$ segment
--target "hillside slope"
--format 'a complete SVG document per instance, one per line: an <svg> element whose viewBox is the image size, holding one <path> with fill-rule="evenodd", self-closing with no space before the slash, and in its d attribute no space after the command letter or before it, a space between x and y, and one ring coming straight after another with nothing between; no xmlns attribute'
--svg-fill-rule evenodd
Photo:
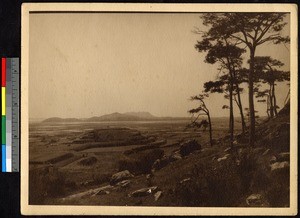
<svg viewBox="0 0 300 218"><path fill-rule="evenodd" d="M229 147L229 137L220 138L215 146L211 147L207 143L201 146L194 140L189 140L181 143L179 147L170 154L164 153L164 145L146 146L124 153L124 159L120 160L119 172L105 177L102 182L94 181L95 186L83 187L82 192L72 193L66 196L61 196L55 200L46 203L52 204L107 205L150 206L180 206L203 207L289 207L290 183L289 179L290 171L289 134L290 130L289 105L287 105L277 117L266 121L257 126L255 147L248 147L248 136L236 135L233 149ZM63 182L60 182L60 186L69 186ZM61 173L56 176L61 179Z"/></svg>

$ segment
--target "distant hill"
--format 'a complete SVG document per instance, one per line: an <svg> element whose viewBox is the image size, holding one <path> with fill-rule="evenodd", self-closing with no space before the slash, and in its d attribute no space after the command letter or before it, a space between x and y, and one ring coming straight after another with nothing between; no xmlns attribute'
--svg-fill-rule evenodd
<svg viewBox="0 0 300 218"><path fill-rule="evenodd" d="M116 113L107 114L100 116L94 116L86 119L68 118L63 118L55 117L49 118L41 122L92 122L111 121L153 121L170 120L177 119L175 120L182 119L188 119L185 117L157 117L148 112L130 112L122 113L114 112Z"/></svg>
<svg viewBox="0 0 300 218"><path fill-rule="evenodd" d="M42 121L43 122L79 122L82 120L75 118L66 118L52 117L53 118L49 118Z"/></svg>
<svg viewBox="0 0 300 218"><path fill-rule="evenodd" d="M115 112L115 113L103 115L98 117L92 117L85 120L86 121L90 122L107 121L137 121L141 119L137 116L125 114L120 114L122 113Z"/></svg>
<svg viewBox="0 0 300 218"><path fill-rule="evenodd" d="M124 115L134 116L140 118L149 119L158 118L154 116L150 113L148 112L126 112L128 113L124 113Z"/></svg>

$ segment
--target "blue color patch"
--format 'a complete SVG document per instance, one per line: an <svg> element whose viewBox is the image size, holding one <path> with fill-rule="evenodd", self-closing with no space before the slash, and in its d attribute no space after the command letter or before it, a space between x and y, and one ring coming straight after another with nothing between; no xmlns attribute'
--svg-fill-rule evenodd
<svg viewBox="0 0 300 218"><path fill-rule="evenodd" d="M3 145L2 143L2 172L6 172L6 145Z"/></svg>

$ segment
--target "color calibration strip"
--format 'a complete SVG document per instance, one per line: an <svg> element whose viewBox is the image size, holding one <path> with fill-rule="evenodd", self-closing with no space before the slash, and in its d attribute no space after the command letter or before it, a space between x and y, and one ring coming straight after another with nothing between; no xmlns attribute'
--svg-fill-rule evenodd
<svg viewBox="0 0 300 218"><path fill-rule="evenodd" d="M2 116L1 135L2 147L1 151L2 153L1 158L2 168L2 172L19 172L19 58L1 58L1 104Z"/></svg>

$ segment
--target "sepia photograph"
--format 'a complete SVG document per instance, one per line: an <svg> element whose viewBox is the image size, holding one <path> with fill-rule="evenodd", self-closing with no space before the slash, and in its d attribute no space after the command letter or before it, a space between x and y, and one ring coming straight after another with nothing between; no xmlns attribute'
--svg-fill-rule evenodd
<svg viewBox="0 0 300 218"><path fill-rule="evenodd" d="M291 215L297 213L297 49L297 9L295 5L241 4L224 5L216 4L33 4L22 5L22 44L21 113L22 125L21 184L21 208L23 214L36 214L183 215Z"/></svg>

